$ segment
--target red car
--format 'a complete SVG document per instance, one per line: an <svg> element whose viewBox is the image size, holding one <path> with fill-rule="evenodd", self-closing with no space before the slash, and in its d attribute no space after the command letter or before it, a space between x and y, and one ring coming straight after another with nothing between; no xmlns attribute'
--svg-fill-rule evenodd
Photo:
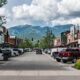
<svg viewBox="0 0 80 80"><path fill-rule="evenodd" d="M69 61L76 62L76 60L80 58L80 50L78 49L66 49L62 50L60 53L59 51L57 58L56 56L56 61L61 62L59 61L63 61L65 63Z"/></svg>

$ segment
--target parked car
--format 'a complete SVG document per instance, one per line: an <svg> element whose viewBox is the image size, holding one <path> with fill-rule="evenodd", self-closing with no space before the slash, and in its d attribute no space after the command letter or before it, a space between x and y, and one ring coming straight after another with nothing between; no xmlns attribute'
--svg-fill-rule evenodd
<svg viewBox="0 0 80 80"><path fill-rule="evenodd" d="M11 56L11 51L7 49L2 49L2 52L8 56L9 59Z"/></svg>
<svg viewBox="0 0 80 80"><path fill-rule="evenodd" d="M19 50L16 48L13 49L15 55L18 56L20 55Z"/></svg>
<svg viewBox="0 0 80 80"><path fill-rule="evenodd" d="M7 61L8 59L8 55L4 54L1 49L0 52L0 60L2 60Z"/></svg>
<svg viewBox="0 0 80 80"><path fill-rule="evenodd" d="M42 54L42 50L41 49L37 49L36 52L36 54Z"/></svg>
<svg viewBox="0 0 80 80"><path fill-rule="evenodd" d="M44 51L46 54L50 54L50 50L49 49L45 49Z"/></svg>
<svg viewBox="0 0 80 80"><path fill-rule="evenodd" d="M67 49L65 48L52 48L51 51L51 55L52 57L54 52L59 52L63 50L63 49Z"/></svg>
<svg viewBox="0 0 80 80"><path fill-rule="evenodd" d="M9 48L9 49L11 52L11 57L15 57L16 56L12 48Z"/></svg>
<svg viewBox="0 0 80 80"><path fill-rule="evenodd" d="M24 49L20 48L17 49L19 50L21 54L24 53Z"/></svg>
<svg viewBox="0 0 80 80"><path fill-rule="evenodd" d="M25 52L29 52L30 50L30 48L25 48L24 50Z"/></svg>
<svg viewBox="0 0 80 80"><path fill-rule="evenodd" d="M52 56L55 60L56 58L57 57L59 52L53 52Z"/></svg>
<svg viewBox="0 0 80 80"><path fill-rule="evenodd" d="M51 54L51 49L48 49L47 53L50 54Z"/></svg>
<svg viewBox="0 0 80 80"><path fill-rule="evenodd" d="M56 58L56 59L59 63L61 60L65 63L69 61L76 62L77 59L80 58L80 50L78 49L66 49L62 50L61 52L59 52L57 57Z"/></svg>

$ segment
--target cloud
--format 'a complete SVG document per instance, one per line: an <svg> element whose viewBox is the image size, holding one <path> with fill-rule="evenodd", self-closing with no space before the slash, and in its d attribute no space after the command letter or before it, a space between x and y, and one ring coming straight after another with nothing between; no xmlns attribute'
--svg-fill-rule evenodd
<svg viewBox="0 0 80 80"><path fill-rule="evenodd" d="M7 8L0 8L0 16L8 16L6 17L10 16L10 13L5 9Z"/></svg>
<svg viewBox="0 0 80 80"><path fill-rule="evenodd" d="M68 0L70 1L66 0L62 0L59 4L58 2L58 9L59 13L63 14L64 15L76 16L80 16L79 13L80 15L80 0Z"/></svg>
<svg viewBox="0 0 80 80"><path fill-rule="evenodd" d="M20 20L28 21L29 23L29 21L33 23L33 22L39 22L37 21L42 22L40 21L44 22L45 25L50 25L54 26L52 25L65 24L80 24L80 0L32 0L32 3L29 5L25 4L17 6L14 6L12 9L14 18ZM36 24L38 23L34 23Z"/></svg>
<svg viewBox="0 0 80 80"><path fill-rule="evenodd" d="M79 24L80 26L80 18L76 18L68 19L60 18L56 20L53 20L52 23L53 26L57 25L61 25L72 24Z"/></svg>
<svg viewBox="0 0 80 80"><path fill-rule="evenodd" d="M13 10L14 16L16 19L24 19L38 21L36 20L41 21L41 20L47 22L57 18L58 14L57 16L57 8L58 10L57 5L57 0L46 0L44 3L44 0L33 0L31 4L31 5L24 4L20 6L17 6L13 7L12 12Z"/></svg>

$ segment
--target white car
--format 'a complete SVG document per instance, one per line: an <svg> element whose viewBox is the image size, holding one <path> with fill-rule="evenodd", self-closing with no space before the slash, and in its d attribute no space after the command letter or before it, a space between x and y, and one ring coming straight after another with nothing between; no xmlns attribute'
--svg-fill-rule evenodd
<svg viewBox="0 0 80 80"><path fill-rule="evenodd" d="M19 52L18 49L13 49L14 54L17 56L19 56Z"/></svg>
<svg viewBox="0 0 80 80"><path fill-rule="evenodd" d="M44 52L48 54L51 54L51 49L45 49Z"/></svg>
<svg viewBox="0 0 80 80"><path fill-rule="evenodd" d="M11 55L12 57L16 56L12 48L7 49L11 51Z"/></svg>
<svg viewBox="0 0 80 80"><path fill-rule="evenodd" d="M67 49L65 48L52 48L51 51L51 55L52 57L54 52L59 52L63 50L63 49Z"/></svg>
<svg viewBox="0 0 80 80"><path fill-rule="evenodd" d="M24 50L21 48L17 48L22 52L20 53L24 53Z"/></svg>
<svg viewBox="0 0 80 80"><path fill-rule="evenodd" d="M51 50L49 48L48 50L48 54L51 54Z"/></svg>

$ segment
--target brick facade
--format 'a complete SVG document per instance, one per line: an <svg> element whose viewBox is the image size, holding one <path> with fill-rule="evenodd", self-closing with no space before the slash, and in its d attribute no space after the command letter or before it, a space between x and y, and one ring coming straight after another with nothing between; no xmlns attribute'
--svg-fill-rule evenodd
<svg viewBox="0 0 80 80"><path fill-rule="evenodd" d="M4 43L0 45L3 47L6 46L11 47L11 46L15 47L16 46L17 47L23 40L14 36L10 36L8 32L8 28L7 30L6 27L3 26L2 29L3 29L4 39Z"/></svg>

